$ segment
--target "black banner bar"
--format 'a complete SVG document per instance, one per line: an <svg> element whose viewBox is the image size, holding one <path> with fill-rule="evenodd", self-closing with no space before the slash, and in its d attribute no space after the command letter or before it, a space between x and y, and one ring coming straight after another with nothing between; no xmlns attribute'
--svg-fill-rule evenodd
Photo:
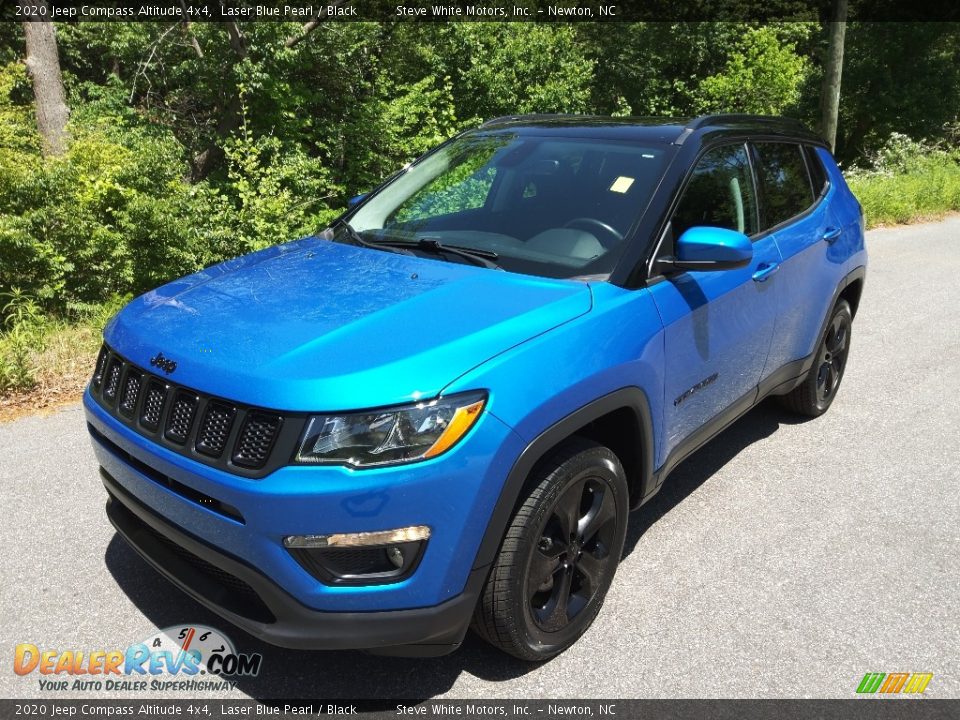
<svg viewBox="0 0 960 720"><path fill-rule="evenodd" d="M48 0L41 2L4 2L0 17L3 21L22 21L29 18L67 22L110 21L133 22L249 22L253 21L340 22L363 21L393 22L508 21L546 22L654 22L722 21L751 22L796 21L822 21L829 18L832 0L482 0L473 3L462 0L332 0L313 2L309 0ZM849 0L849 20L877 22L922 21L960 21L960 3L949 0Z"/></svg>
<svg viewBox="0 0 960 720"><path fill-rule="evenodd" d="M58 700L54 699L18 700L0 700L0 717L8 718L285 718L362 716L374 720L393 718L467 718L487 720L494 718L510 720L585 718L607 720L803 720L816 718L820 720L953 720L960 716L960 699L938 700L930 698L880 697L872 696L847 700L559 700L360 700L217 700L201 699L165 700Z"/></svg>

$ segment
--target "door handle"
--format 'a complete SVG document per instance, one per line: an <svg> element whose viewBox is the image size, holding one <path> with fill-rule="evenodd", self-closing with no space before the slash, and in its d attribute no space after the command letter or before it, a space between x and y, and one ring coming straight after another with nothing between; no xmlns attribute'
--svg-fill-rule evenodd
<svg viewBox="0 0 960 720"><path fill-rule="evenodd" d="M780 269L780 263L765 263L760 265L757 271L752 275L752 279L757 282L764 282L773 275Z"/></svg>
<svg viewBox="0 0 960 720"><path fill-rule="evenodd" d="M824 233L821 239L829 244L833 244L841 235L841 228L828 228Z"/></svg>

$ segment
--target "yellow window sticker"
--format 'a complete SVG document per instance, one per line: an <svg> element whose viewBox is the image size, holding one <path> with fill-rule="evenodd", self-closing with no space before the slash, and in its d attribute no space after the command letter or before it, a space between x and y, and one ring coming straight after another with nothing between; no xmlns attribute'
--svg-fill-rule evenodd
<svg viewBox="0 0 960 720"><path fill-rule="evenodd" d="M623 176L618 176L609 189L614 192L621 193L626 193L632 185L634 181L634 178Z"/></svg>

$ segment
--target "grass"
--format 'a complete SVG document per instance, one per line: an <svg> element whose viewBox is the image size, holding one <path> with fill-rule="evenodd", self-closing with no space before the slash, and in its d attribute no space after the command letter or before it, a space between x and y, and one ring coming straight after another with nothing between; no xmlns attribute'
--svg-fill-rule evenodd
<svg viewBox="0 0 960 720"><path fill-rule="evenodd" d="M100 306L89 307L75 312L69 318L56 318L42 313L34 301L25 295L15 292L5 296L4 314L6 318L4 330L0 335L0 422L45 409L54 409L78 399L92 371L92 365L101 341L103 326L123 301L119 300Z"/></svg>
<svg viewBox="0 0 960 720"><path fill-rule="evenodd" d="M43 347L30 350L27 357L29 372L29 382L10 386L0 393L0 422L45 409L53 409L78 400L92 371L92 364L101 340L101 330L88 326L64 324L52 326L48 332L48 341ZM0 346L0 352L6 350Z"/></svg>
<svg viewBox="0 0 960 720"><path fill-rule="evenodd" d="M852 171L847 174L848 184L863 206L868 228L894 224L904 224L938 219L951 212L960 211L960 158L957 154L938 153L911 160L905 167L891 169L867 171Z"/></svg>

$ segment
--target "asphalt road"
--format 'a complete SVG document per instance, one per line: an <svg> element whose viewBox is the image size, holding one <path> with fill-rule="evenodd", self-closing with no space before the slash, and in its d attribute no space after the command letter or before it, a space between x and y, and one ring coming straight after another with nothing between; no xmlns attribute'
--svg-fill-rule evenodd
<svg viewBox="0 0 960 720"><path fill-rule="evenodd" d="M216 617L169 585L116 537L103 512L104 494L78 405L46 418L31 417L0 426L0 668L0 697L41 697L37 674L20 678L11 671L14 644L25 642L58 649L124 648L160 627L202 622L225 630L241 649L265 655L261 676L243 681L229 694L236 697L593 698L622 697L850 697L865 672L933 672L926 696L960 698L960 319L960 216L943 222L869 233L871 262L844 384L831 411L821 419L800 423L768 403L752 412L677 469L660 496L632 517L625 558L597 623L575 647L549 663L534 667L500 655L472 636L452 657L424 660L378 658L358 653L293 652L263 645ZM92 697L88 694L60 692L47 697Z"/></svg>

